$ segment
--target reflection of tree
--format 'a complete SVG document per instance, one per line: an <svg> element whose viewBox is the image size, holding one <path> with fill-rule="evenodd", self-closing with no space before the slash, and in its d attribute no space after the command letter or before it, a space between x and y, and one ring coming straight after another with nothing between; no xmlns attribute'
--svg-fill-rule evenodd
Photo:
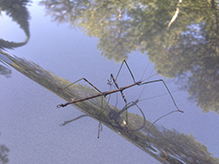
<svg viewBox="0 0 219 164"><path fill-rule="evenodd" d="M3 75L8 78L12 76L9 75L11 74L11 70L2 65L0 65L0 75Z"/></svg>
<svg viewBox="0 0 219 164"><path fill-rule="evenodd" d="M1 164L5 164L9 162L9 160L7 156L9 156L6 154L10 151L9 150L6 146L2 145L0 145L0 162Z"/></svg>
<svg viewBox="0 0 219 164"><path fill-rule="evenodd" d="M23 29L27 37L25 41L19 43L6 41L2 39L0 39L0 49L2 49L6 48L11 49L17 47L19 47L25 44L26 44L29 39L30 35L29 30L29 24L28 20L29 18L29 14L27 10L26 6L29 1L30 0L1 0L0 3L0 13L1 15L1 11L5 11L7 15L13 19L13 21L15 21L19 24L21 29Z"/></svg>
<svg viewBox="0 0 219 164"><path fill-rule="evenodd" d="M219 48L218 39L219 38L218 31L218 9L214 9L217 4L207 2L203 0L201 3L194 4L191 2L182 3L181 15L178 17L179 23L173 25L168 33L161 35L158 40L164 40L163 42L153 41L147 49L149 57L156 65L156 70L166 77L177 77L179 83L182 83L184 89L187 89L192 99L196 100L204 112L212 111L219 112L219 102L217 101L219 98L219 73L218 75L219 67L219 56L218 52ZM184 26L182 21L185 21Z"/></svg>
<svg viewBox="0 0 219 164"><path fill-rule="evenodd" d="M127 20L128 11L132 9L133 2L129 0L124 1L101 1L103 0L91 1L86 0L82 1L73 0L75 1L57 0L47 0L39 2L41 5L45 5L48 9L47 14L50 14L53 18L54 21L58 21L60 23L66 22L70 22L71 25L80 27L90 36L94 36L99 38L98 47L104 56L108 57L108 59L113 59L117 61L121 61L126 58L127 58L127 54L136 49L136 37L132 34L128 34L127 31L130 27L130 22L128 18Z"/></svg>
<svg viewBox="0 0 219 164"><path fill-rule="evenodd" d="M9 162L8 155L9 149L4 145L0 145L0 164L5 164Z"/></svg>
<svg viewBox="0 0 219 164"><path fill-rule="evenodd" d="M218 20L219 16L218 6L218 2L213 0L186 1L178 0L157 1L155 0L142 0L132 1L128 0L120 1L106 1L98 0L94 1L90 0L81 1L75 0L71 1L63 0L44 0L39 4L48 6L47 14L51 15L54 21L63 22L69 22L74 26L82 28L84 32L91 36L99 37L98 47L104 56L119 61L127 57L127 54L132 51L139 50L144 54L146 51L151 61L155 63L156 70L165 77L177 77L179 82L181 81L183 88L187 89L192 99L196 100L198 106L199 105L204 112L212 111L219 112L219 84L218 86L219 78L218 72L219 66L219 53L218 36L219 24Z"/></svg>
<svg viewBox="0 0 219 164"><path fill-rule="evenodd" d="M175 131L165 129L164 127L158 129L155 125L150 131L150 133L148 136L148 129L152 124L147 120L145 128L135 131L131 131L127 132L125 128L120 127L116 126L115 121L109 119L109 111L116 110L120 109L114 108L109 103L102 114L102 122L108 127L132 143L151 155L156 159L162 163L198 163L219 164L218 159L212 157L205 146L199 143L191 136L181 134ZM5 53L3 55L12 62L6 62L14 68L23 74L67 101L71 100L73 98L77 98L96 94L96 92L93 88L80 84L69 87L65 90L58 90L58 87L62 87L68 85L70 82L47 71L42 68L34 63L17 57L13 57ZM86 114L99 121L100 109L100 99L91 99L91 101L84 101L73 105L79 109ZM143 117L133 113L128 114L130 127L134 127L131 129L137 129L138 126L141 126L144 120ZM63 126L70 122L77 120L77 119L70 120L61 125Z"/></svg>

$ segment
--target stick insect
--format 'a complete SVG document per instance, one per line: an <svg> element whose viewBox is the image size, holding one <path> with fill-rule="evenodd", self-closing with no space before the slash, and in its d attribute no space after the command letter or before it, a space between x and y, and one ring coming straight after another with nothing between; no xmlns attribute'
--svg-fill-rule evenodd
<svg viewBox="0 0 219 164"><path fill-rule="evenodd" d="M97 91L99 92L98 94L79 99L74 100L66 103L57 105L57 108L64 107L68 105L84 101L98 97L102 97L101 102L101 110L99 118L98 133L98 139L99 137L101 129L102 131L101 118L102 114L104 110L103 105L103 98L114 93L120 92L123 100L124 100L125 104L124 108L119 112L111 111L109 114L110 119L113 119L116 123L121 113L126 112L126 119L125 123L127 132L129 131L128 124L128 108L129 108L134 105L136 105L139 109L141 113L142 113L144 118L144 123L145 121L145 117L140 107L137 106L137 101L128 103L124 94L123 91L129 88L136 86L141 86L147 84L159 82L162 82L171 98L173 103L178 111L182 113L183 113L183 111L179 109L169 89L163 79L154 80L150 81L145 81L149 78L143 79L143 78L146 71L147 67L146 68L141 79L138 81L135 80L134 75L133 75L129 66L125 60L124 59L115 78L112 73L110 76L110 80L108 80L108 84L110 85L114 85L115 87L115 89L113 90L102 92L90 82L85 78L82 78L74 82L63 88L59 88L62 90L65 89L70 86L75 84L82 80L83 80L89 84L91 86ZM125 64L133 80L133 83L127 86L121 87L120 88L117 82L117 79L122 68L124 64ZM155 121L156 123L160 118ZM141 127L140 128L135 130L139 130ZM168 115L167 113L165 116ZM161 118L164 117L163 115Z"/></svg>

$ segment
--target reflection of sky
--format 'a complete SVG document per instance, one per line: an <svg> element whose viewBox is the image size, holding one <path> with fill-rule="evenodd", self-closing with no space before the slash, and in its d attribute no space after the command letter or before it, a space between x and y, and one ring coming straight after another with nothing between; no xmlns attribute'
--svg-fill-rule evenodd
<svg viewBox="0 0 219 164"><path fill-rule="evenodd" d="M80 115L79 111L70 106L58 111L56 105L64 101L19 73L13 69L12 78L8 79L0 75L1 83L0 94L1 98L0 109L0 118L1 122L0 127L1 137L0 144L3 143L10 149L9 156L11 163L33 163L33 161L40 163L146 163L153 163L157 163L154 159L107 128L105 127L99 139L96 138L97 134L97 127L98 123L92 119L87 117L65 126L61 128L57 125ZM30 28L30 39L27 45L10 52L18 56L34 62L57 75L72 81L76 80L82 77L86 77L101 90L106 91L108 87L106 83L110 73L116 73L120 65L106 59L100 56L100 52L96 49L97 39L88 37L79 30L75 31L69 28L69 24L60 24L57 26L55 22L51 22L49 16L44 17L43 8L33 4L29 9L31 13ZM180 132L187 134L193 134L197 141L207 146L209 151L216 157L219 157L218 146L218 136L219 116L213 113L201 114L201 110L195 107L195 104L187 100L187 93L181 91L172 93L180 109L184 110L184 114L176 113L161 121L159 123L170 129L173 128ZM25 40L24 34L15 23L11 23L11 19L4 15L0 18L1 22L4 26L1 29L1 37L6 40L13 41L21 41ZM140 79L145 67L147 63L147 57L137 52L129 55L128 62L137 80ZM157 109L150 110L144 109L147 118L156 119L159 114L159 108L153 107ZM172 91L178 88L168 80L167 84ZM125 75L120 79L126 81L130 77ZM157 89L157 92L161 92L161 88L154 86L153 90Z"/></svg>

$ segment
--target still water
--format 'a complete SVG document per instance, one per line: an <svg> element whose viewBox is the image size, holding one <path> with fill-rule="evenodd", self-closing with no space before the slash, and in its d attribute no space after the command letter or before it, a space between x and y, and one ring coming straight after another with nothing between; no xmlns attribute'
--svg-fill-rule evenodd
<svg viewBox="0 0 219 164"><path fill-rule="evenodd" d="M1 50L11 55L17 55L16 62L27 63L27 68L19 67L19 72L10 66L6 66L3 62L10 64L10 60L4 54L0 56L2 66L0 79L1 83L0 92L1 101L0 106L0 146L8 149L0 153L8 155L5 162L20 164L25 163L140 163L191 163L198 159L202 162L208 158L213 163L217 162L215 158L219 157L218 144L218 135L219 121L217 101L217 92L218 78L217 63L218 53L207 56L207 52L199 50L198 43L202 41L202 27L198 21L196 25L189 25L190 22L183 22L183 10L176 20L169 21L177 10L177 3L169 5L171 13L168 24L162 24L167 18L155 19L158 13L163 11L161 3L150 4L139 2L131 6L126 3L104 4L99 2L59 1L36 1L30 2L26 5L18 2L0 1L1 15L0 19L1 25L0 37L5 42L0 42ZM126 60L136 80L144 79L153 76L147 80L163 79L171 92L177 105L185 113L175 112L159 120L156 125L157 131L153 129L150 135L142 130L126 133L118 124L116 128L105 122L99 140L97 138L99 115L88 113L92 117L84 117L62 127L58 126L66 121L71 120L83 114L80 110L87 112L91 111L92 104L85 104L76 108L71 106L58 109L56 105L67 102L60 98L61 94L54 85L64 86L81 78L86 78L101 91L110 91L107 81L111 74L116 75L124 58ZM160 117L176 109L171 98L162 82L157 82L140 87L137 86L124 91L127 101L143 100L139 105L146 119L152 123ZM120 87L132 84L133 80L127 68L124 65L117 79ZM121 110L125 104L120 95L113 94L109 103ZM34 73L45 77L34 81L27 77L34 67ZM182 27L195 27L195 33L177 26L182 21ZM79 91L81 97L92 94L83 88ZM132 108L129 112L142 116L140 110ZM162 28L173 27L172 32L162 33ZM100 102L98 98L91 103L100 109ZM130 114L129 121L131 127L132 119L136 122L140 121ZM153 16L146 12L146 8L154 8L154 10L149 10ZM197 43L196 47L187 47ZM108 118L103 115L103 122ZM150 28L155 24L157 28ZM210 70L211 65L215 68ZM61 82L56 79L62 78ZM85 81L80 83L86 85Z"/></svg>

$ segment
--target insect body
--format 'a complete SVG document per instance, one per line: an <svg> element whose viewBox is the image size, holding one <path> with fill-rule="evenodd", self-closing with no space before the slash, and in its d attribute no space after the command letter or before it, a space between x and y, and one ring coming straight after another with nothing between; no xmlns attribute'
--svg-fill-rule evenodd
<svg viewBox="0 0 219 164"><path fill-rule="evenodd" d="M143 113L140 107L138 106L137 105L137 101L135 102L128 103L124 94L123 91L132 87L137 86L141 86L146 84L158 82L162 82L171 98L173 103L178 111L183 113L183 111L179 109L171 93L163 79L154 80L150 81L144 81L148 79L146 79L142 80L142 79L136 82L134 77L126 61L124 60L121 65L116 77L116 79L111 73L110 78L112 80L108 80L108 84L111 85L113 85L114 84L116 89L109 91L102 92L90 82L85 78L82 78L71 84L63 88L61 88L62 90L72 85L73 85L82 80L86 81L86 82L99 92L98 94L90 96L84 98L78 99L62 104L57 105L57 108L64 107L70 104L72 104L84 101L98 97L102 97L101 106L101 111L99 120L98 133L98 137L99 139L99 134L101 130L101 118L103 111L103 98L107 96L108 95L115 93L120 92L123 99L125 103L125 107L119 112L111 111L109 114L110 119L113 119L119 126L118 119L120 118L120 114L124 112L125 110L126 114L126 119L125 123L126 125L127 131L129 131L128 126L128 114L127 109L134 105L136 105L139 109L143 115L144 119L144 123L142 127L141 128L144 126L145 122L145 118ZM134 83L124 87L119 87L117 80L119 74L124 63L127 67L132 77ZM140 128L136 129L139 130Z"/></svg>

